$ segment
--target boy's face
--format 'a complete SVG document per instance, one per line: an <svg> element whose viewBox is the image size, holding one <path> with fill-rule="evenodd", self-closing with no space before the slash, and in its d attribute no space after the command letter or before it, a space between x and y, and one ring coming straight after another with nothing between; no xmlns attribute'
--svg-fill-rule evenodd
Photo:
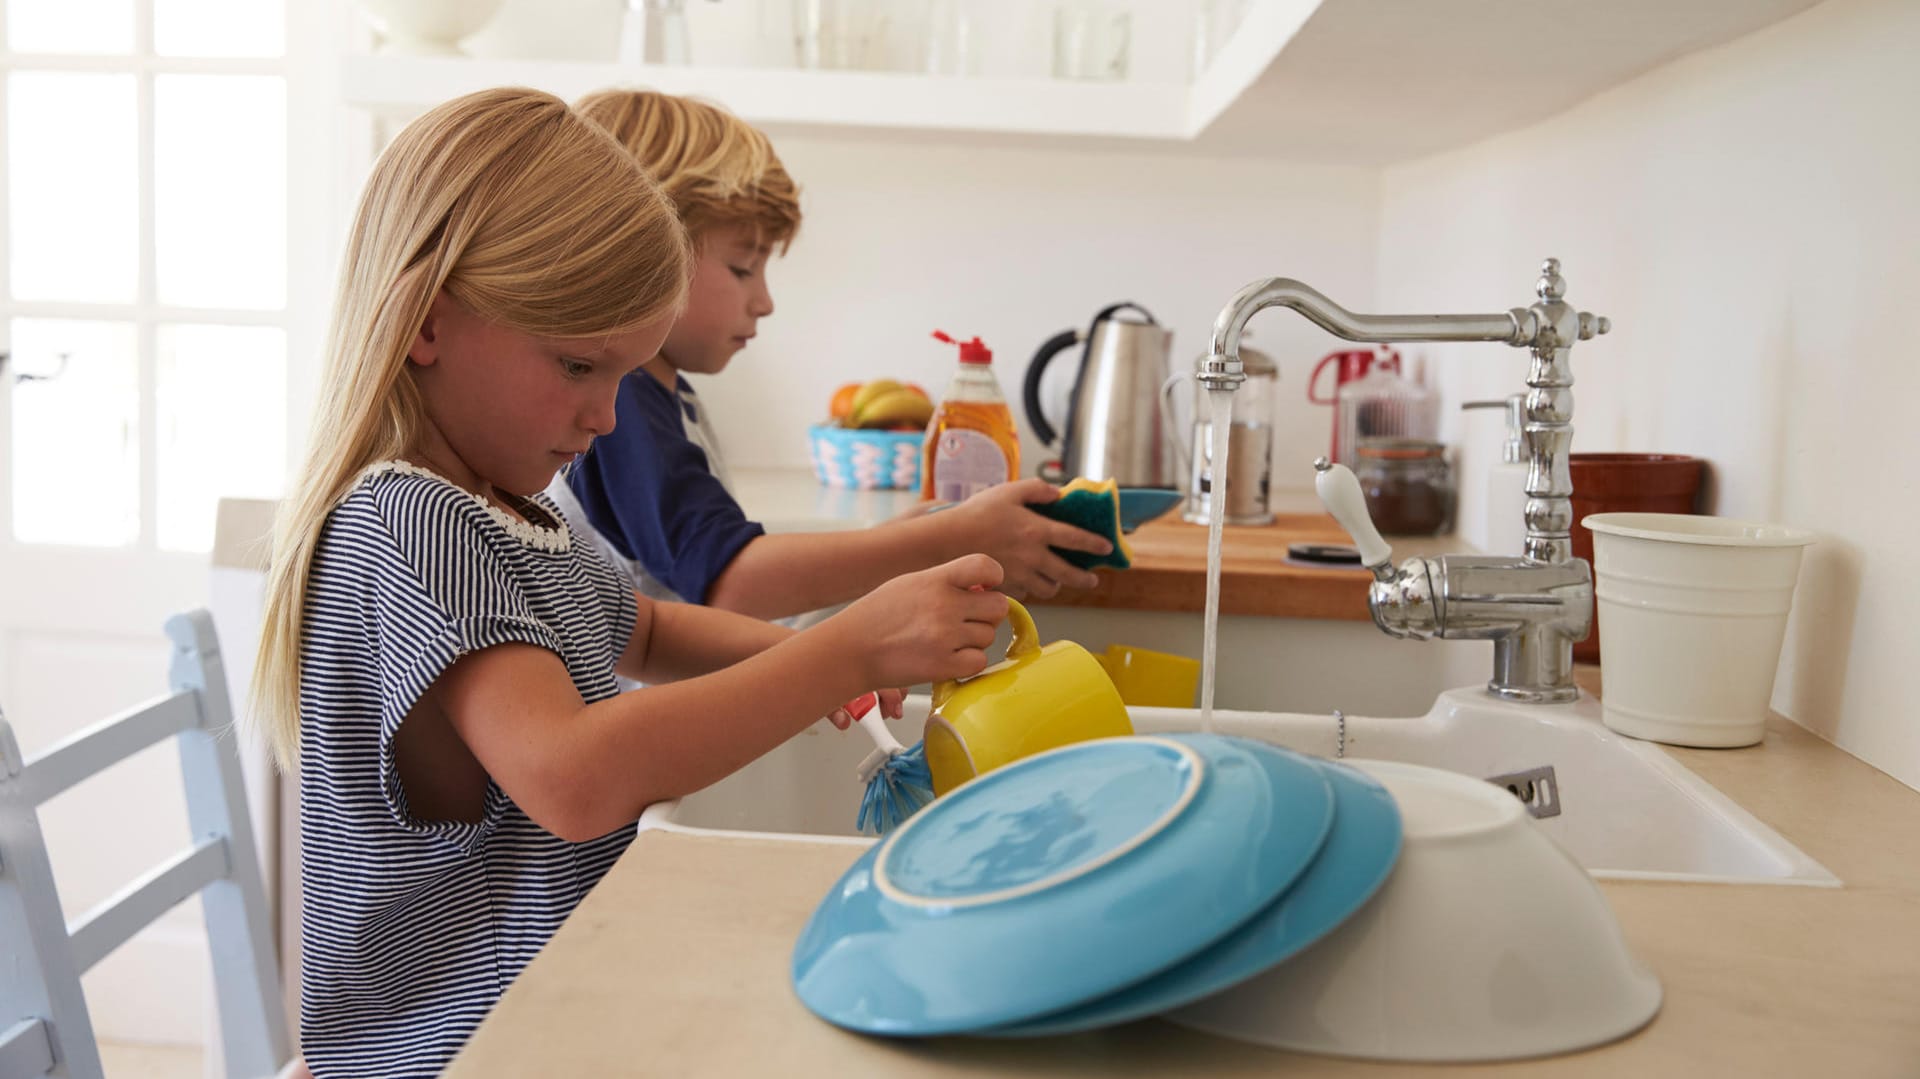
<svg viewBox="0 0 1920 1079"><path fill-rule="evenodd" d="M757 321L775 310L765 274L772 247L758 241L752 226L731 226L710 230L701 240L686 311L669 332L662 353L668 365L683 373L718 374L755 334Z"/></svg>
<svg viewBox="0 0 1920 1079"><path fill-rule="evenodd" d="M419 450L436 472L468 490L485 493L485 484L525 497L545 488L555 473L596 438L614 429L614 404L621 379L656 354L667 331L667 318L622 334L581 339L540 337L486 320L441 292L433 301L427 319L409 349L409 368L429 420Z"/></svg>

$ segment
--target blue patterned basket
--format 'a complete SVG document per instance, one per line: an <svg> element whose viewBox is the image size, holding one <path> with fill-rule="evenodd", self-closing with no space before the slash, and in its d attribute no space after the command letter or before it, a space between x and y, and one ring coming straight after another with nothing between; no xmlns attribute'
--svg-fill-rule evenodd
<svg viewBox="0 0 1920 1079"><path fill-rule="evenodd" d="M810 457L820 482L831 487L855 489L917 489L920 485L924 431L901 432L853 429L816 425L809 428Z"/></svg>

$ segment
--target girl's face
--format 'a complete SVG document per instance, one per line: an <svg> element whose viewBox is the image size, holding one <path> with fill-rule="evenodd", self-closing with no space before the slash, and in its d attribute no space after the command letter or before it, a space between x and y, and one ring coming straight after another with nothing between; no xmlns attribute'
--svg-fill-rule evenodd
<svg viewBox="0 0 1920 1079"><path fill-rule="evenodd" d="M615 399L620 380L658 353L671 321L668 317L623 334L577 339L540 337L485 320L442 293L434 298L427 318L409 350L410 373L422 397L429 424L419 453L424 463L458 485L485 496L490 486L523 497L543 490L561 467L587 448L593 438L613 430Z"/></svg>
<svg viewBox="0 0 1920 1079"><path fill-rule="evenodd" d="M772 248L757 241L756 232L750 225L713 229L701 241L687 307L666 338L663 354L669 366L684 373L718 374L755 334L757 321L775 310L765 273Z"/></svg>

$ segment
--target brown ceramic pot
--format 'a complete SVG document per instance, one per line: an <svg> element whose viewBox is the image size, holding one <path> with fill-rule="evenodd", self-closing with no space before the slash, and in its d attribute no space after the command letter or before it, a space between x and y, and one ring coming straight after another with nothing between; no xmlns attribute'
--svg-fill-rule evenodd
<svg viewBox="0 0 1920 1079"><path fill-rule="evenodd" d="M1574 453L1570 455L1573 518L1572 537L1573 554L1592 562L1593 552L1591 533L1581 522L1589 515L1607 512L1658 512L1687 514L1698 513L1705 461L1685 455L1618 453ZM1597 618L1587 639L1574 645L1573 654L1575 661L1596 662L1600 661L1600 633Z"/></svg>

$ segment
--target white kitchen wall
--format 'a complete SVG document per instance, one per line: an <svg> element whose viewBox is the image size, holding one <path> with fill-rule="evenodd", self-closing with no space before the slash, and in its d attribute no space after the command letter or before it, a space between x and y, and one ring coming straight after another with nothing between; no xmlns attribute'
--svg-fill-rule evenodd
<svg viewBox="0 0 1920 1079"><path fill-rule="evenodd" d="M1920 463L1920 366L1914 362L1913 306L1920 301L1920 67L1920 5L1907 0L1833 0L1759 33L1663 67L1540 125L1442 156L1388 168L1382 180L1378 307L1393 310L1478 311L1525 305L1540 257L1561 257L1572 302L1613 319L1614 333L1574 349L1576 450L1685 452L1708 458L1718 483L1715 513L1808 526L1822 537L1806 556L1773 703L1778 710L1910 785L1920 787L1920 705L1910 673L1920 650L1920 582L1910 568L1920 513L1914 470ZM1520 385L1525 353L1493 346L1447 349L1435 369L1449 402L1501 395ZM1470 423L1452 422L1473 471L1497 453L1497 418L1480 412ZM1478 505L1466 504L1462 522L1477 521Z"/></svg>
<svg viewBox="0 0 1920 1079"><path fill-rule="evenodd" d="M1037 346L1063 328L1082 327L1107 303L1134 299L1175 330L1175 361L1187 364L1205 350L1212 319L1233 292L1252 278L1286 273L1357 304L1372 293L1378 170L1187 158L1159 152L896 144L870 140L775 134L776 147L801 185L805 219L798 242L770 271L778 311L724 374L695 383L714 411L719 434L733 467L806 467L806 427L825 418L830 392L842 382L886 376L917 381L938 395L958 360L956 350L929 338L936 327L960 337L979 335L994 350L996 375L1015 405L1026 365ZM1308 487L1312 454L1324 451L1330 415L1305 403L1305 374L1315 359L1339 343L1298 319L1277 317L1256 325L1250 342L1280 362L1285 406L1275 457L1299 474L1275 476L1277 486ZM1022 471L1032 474L1040 452L1027 431Z"/></svg>

